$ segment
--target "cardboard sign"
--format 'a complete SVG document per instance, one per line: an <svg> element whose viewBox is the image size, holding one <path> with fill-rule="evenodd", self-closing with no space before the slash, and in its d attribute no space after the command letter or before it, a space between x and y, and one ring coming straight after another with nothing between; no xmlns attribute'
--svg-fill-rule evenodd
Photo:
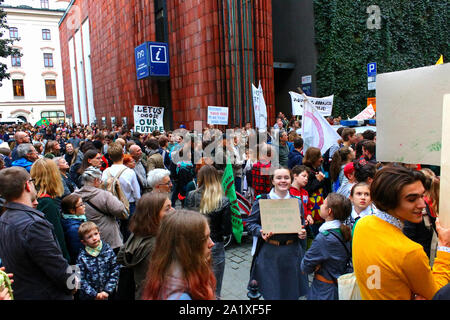
<svg viewBox="0 0 450 320"><path fill-rule="evenodd" d="M441 159L440 186L439 217L439 221L442 227L446 228L450 228L450 199L446 197L450 191L450 93L444 96L443 110L442 123L442 140Z"/></svg>
<svg viewBox="0 0 450 320"><path fill-rule="evenodd" d="M450 63L377 75L377 137L376 160L384 162L399 162L411 164L441 165L441 155L443 96L450 93Z"/></svg>
<svg viewBox="0 0 450 320"><path fill-rule="evenodd" d="M295 199L284 199L280 200L270 199L262 199L259 201L262 230L265 232L273 232L274 234L297 233L301 231L301 224L300 211L298 199L294 198Z"/></svg>
<svg viewBox="0 0 450 320"><path fill-rule="evenodd" d="M208 106L208 112L207 123L213 125L228 125L228 107L227 107Z"/></svg>
<svg viewBox="0 0 450 320"><path fill-rule="evenodd" d="M164 114L164 107L158 107L146 106L134 105L134 131L141 133L150 133L157 130L161 132L164 132L163 118Z"/></svg>

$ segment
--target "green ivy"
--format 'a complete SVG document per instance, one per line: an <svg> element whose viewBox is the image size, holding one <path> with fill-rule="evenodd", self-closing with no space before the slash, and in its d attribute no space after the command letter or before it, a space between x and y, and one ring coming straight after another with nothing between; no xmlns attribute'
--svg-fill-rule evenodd
<svg viewBox="0 0 450 320"><path fill-rule="evenodd" d="M449 62L450 56L450 6L448 1L436 0L374 0L370 1L356 0L314 0L315 30L316 45L318 52L318 61L316 69L317 89L318 96L335 95L333 110L333 116L353 117L366 107L367 97L375 97L375 90L369 91L367 87L367 63L372 62L377 62L377 74L434 65L442 53L445 62ZM369 5L378 5L381 12L381 29L367 29L367 22L369 15L366 11Z"/></svg>

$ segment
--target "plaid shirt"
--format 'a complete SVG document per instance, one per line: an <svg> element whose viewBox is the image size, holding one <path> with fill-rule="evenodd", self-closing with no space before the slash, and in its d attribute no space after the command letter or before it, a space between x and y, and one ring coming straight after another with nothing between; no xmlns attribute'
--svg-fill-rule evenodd
<svg viewBox="0 0 450 320"><path fill-rule="evenodd" d="M271 167L271 163L264 164L259 161L258 162L254 164L251 171L252 179L252 188L254 189L255 193L254 195L255 197L261 194L265 194L269 193L272 188L272 184L270 178L270 176L267 171L264 175L264 171L269 169ZM263 172L261 172L262 170L263 168Z"/></svg>

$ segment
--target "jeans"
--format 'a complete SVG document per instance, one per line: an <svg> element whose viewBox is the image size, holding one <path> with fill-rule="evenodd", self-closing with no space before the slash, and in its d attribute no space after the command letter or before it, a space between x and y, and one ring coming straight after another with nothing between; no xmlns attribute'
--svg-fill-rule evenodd
<svg viewBox="0 0 450 320"><path fill-rule="evenodd" d="M234 178L235 184L235 191L239 193L242 193L241 188L242 182L242 178L240 177L236 177Z"/></svg>
<svg viewBox="0 0 450 320"><path fill-rule="evenodd" d="M215 242L215 243L212 249L212 262L213 272L215 276L216 280L216 298L220 298L222 283L223 278L224 274L225 264L225 254L224 243L222 242Z"/></svg>
<svg viewBox="0 0 450 320"><path fill-rule="evenodd" d="M123 242L125 243L131 234L129 230L129 221L134 212L136 207L136 203L134 202L130 202L129 205L130 213L128 219L124 220L120 220L120 230L122 234L123 238Z"/></svg>

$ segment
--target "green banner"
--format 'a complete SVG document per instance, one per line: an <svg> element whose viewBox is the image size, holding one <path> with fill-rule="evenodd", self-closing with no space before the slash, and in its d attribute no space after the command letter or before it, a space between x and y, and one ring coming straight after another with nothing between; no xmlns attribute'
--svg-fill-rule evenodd
<svg viewBox="0 0 450 320"><path fill-rule="evenodd" d="M44 126L46 127L50 125L50 121L46 118L42 118L35 124L39 126L45 125Z"/></svg>
<svg viewBox="0 0 450 320"><path fill-rule="evenodd" d="M222 182L222 186L224 190L226 196L229 200L231 205L231 214L232 226L233 234L238 244L240 244L243 232L243 225L240 212L236 194L235 189L233 172L231 163L227 158L227 164L223 175Z"/></svg>

